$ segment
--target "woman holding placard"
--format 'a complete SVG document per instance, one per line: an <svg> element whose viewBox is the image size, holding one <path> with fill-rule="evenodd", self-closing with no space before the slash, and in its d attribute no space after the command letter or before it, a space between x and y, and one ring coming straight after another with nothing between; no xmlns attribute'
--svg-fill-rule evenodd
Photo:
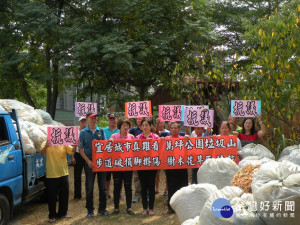
<svg viewBox="0 0 300 225"><path fill-rule="evenodd" d="M126 202L127 210L126 210L129 215L133 215L135 214L132 209L131 207L132 199L132 175L133 171L115 171L114 173L113 171L114 189L113 193L114 195L114 210L111 215L116 215L120 213L119 207L120 197L120 193L122 185L122 181L124 180L124 186L126 197ZM135 137L131 134L128 133L131 126L131 122L127 119L123 120L124 119L119 119L117 125L117 127L120 131L117 133L111 135L110 141L119 140L135 140Z"/></svg>
<svg viewBox="0 0 300 225"><path fill-rule="evenodd" d="M259 138L261 138L267 133L266 128L262 120L262 116L260 114L258 117L259 124L262 130L256 131L255 126L255 120L252 118L245 118L243 122L242 128L242 132L238 133L235 132L235 134L237 134L239 139L241 140L242 147L250 143L257 143Z"/></svg>
<svg viewBox="0 0 300 225"><path fill-rule="evenodd" d="M140 179L141 185L141 191L143 210L143 215L148 215L153 216L154 214L153 207L154 209L155 195L155 179L157 171L158 170L139 170L138 173ZM151 132L151 130L152 122L148 119L143 119L142 124L141 122L143 133L137 136L136 138L140 140L151 139L157 139L160 137L159 136ZM148 202L147 195L148 193L149 195L149 200Z"/></svg>

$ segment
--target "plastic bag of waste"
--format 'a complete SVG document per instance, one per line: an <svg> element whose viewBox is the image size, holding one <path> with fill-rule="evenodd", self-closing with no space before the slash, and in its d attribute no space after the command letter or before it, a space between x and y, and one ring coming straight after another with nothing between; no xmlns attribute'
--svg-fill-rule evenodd
<svg viewBox="0 0 300 225"><path fill-rule="evenodd" d="M199 169L197 173L197 178L198 184L203 183L208 183L216 185L217 188L220 189L226 186L230 186L234 175L238 170L239 168L235 162L229 158L213 158L205 160L205 161Z"/></svg>
<svg viewBox="0 0 300 225"><path fill-rule="evenodd" d="M294 164L288 163L284 162L274 162L262 164L259 170L254 174L252 183L251 187L254 198L259 207L258 208L259 213L268 216L261 217L267 225L280 225L284 224L293 225L298 225L299 221L300 211L300 207L296 207L300 205L300 178L299 167Z"/></svg>
<svg viewBox="0 0 300 225"><path fill-rule="evenodd" d="M275 161L271 159L266 157L260 158L262 157L256 156L249 156L243 159L239 162L239 168L241 168L245 166L250 164L253 165L259 165L269 162L273 162Z"/></svg>
<svg viewBox="0 0 300 225"><path fill-rule="evenodd" d="M209 199L206 202L201 212L199 221L201 225L232 225L234 221L233 216L226 218L222 216L222 212L223 210L226 214L230 207L230 202L233 198L241 196L243 192L239 187L231 186L227 186L217 191L214 194L210 195Z"/></svg>
<svg viewBox="0 0 300 225"><path fill-rule="evenodd" d="M230 202L233 210L233 216L232 214L233 220L233 225L263 225L265 224L263 220L258 216L257 211L257 206L255 203L254 199L253 194L248 193L244 193L241 197L237 197L233 198Z"/></svg>
<svg viewBox="0 0 300 225"><path fill-rule="evenodd" d="M200 225L199 220L200 216L199 218L199 215L194 218L192 219L189 219L183 222L181 225Z"/></svg>
<svg viewBox="0 0 300 225"><path fill-rule="evenodd" d="M33 142L29 137L26 131L27 130L21 130L22 140L23 145L25 152L25 154L32 154L36 153L36 150Z"/></svg>
<svg viewBox="0 0 300 225"><path fill-rule="evenodd" d="M275 160L275 156L273 155L271 151L270 151L265 147L263 145L251 143L243 147L244 148L240 151L239 152L240 157L243 159L249 156L260 156L258 157L262 158L266 157L269 158L273 160Z"/></svg>
<svg viewBox="0 0 300 225"><path fill-rule="evenodd" d="M179 219L180 222L182 223L187 220L196 217L197 215L199 216L202 209L206 201L209 197L210 195L214 193L218 190L216 186L212 184L195 184L184 187L177 191L172 197L170 201L170 205L174 210Z"/></svg>
<svg viewBox="0 0 300 225"><path fill-rule="evenodd" d="M35 111L42 117L44 124L51 124L53 120L50 114L49 113L44 111L40 109L36 109Z"/></svg>

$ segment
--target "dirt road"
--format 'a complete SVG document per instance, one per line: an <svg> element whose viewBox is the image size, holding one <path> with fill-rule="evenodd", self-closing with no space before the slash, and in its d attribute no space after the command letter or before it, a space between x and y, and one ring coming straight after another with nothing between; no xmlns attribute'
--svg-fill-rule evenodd
<svg viewBox="0 0 300 225"><path fill-rule="evenodd" d="M164 172L160 173L161 177L160 182L160 193L156 195L154 212L155 210L155 216L145 216L141 215L142 211L142 206L141 202L132 204L132 207L136 215L132 216L128 215L125 211L126 207L125 200L120 201L120 212L117 216L105 217L96 216L92 219L86 219L87 212L85 206L85 192L84 183L85 177L83 172L82 188L83 192L83 198L78 201L73 201L74 193L73 165L68 168L70 173L69 178L70 191L69 198L69 215L73 217L69 219L61 219L56 222L56 224L106 224L110 225L119 224L137 225L144 224L162 224L166 225L169 224L178 225L180 224L177 218L176 214L168 215L166 203L167 197L162 195L164 189L165 179ZM47 203L41 203L41 201L37 199L17 207L15 210L14 217L11 224L15 225L20 224L50 224L47 222L48 216L48 208ZM98 206L98 189L95 184L94 195L94 203L96 210ZM111 213L113 210L113 198L107 200L107 210ZM113 190L113 184L112 182L111 191Z"/></svg>

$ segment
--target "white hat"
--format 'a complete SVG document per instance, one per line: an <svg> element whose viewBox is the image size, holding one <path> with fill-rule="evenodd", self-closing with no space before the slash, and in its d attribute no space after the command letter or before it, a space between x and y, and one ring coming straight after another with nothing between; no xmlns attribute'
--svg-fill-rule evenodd
<svg viewBox="0 0 300 225"><path fill-rule="evenodd" d="M78 123L82 120L86 120L86 117L81 117L78 119Z"/></svg>

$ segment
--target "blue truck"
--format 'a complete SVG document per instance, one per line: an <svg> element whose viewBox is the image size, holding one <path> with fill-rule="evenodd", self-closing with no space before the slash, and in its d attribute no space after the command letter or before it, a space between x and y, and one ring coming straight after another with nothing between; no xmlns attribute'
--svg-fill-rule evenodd
<svg viewBox="0 0 300 225"><path fill-rule="evenodd" d="M43 194L45 191L45 156L40 156L39 153L27 155L24 150L23 145L21 132L16 111L13 108L12 112L0 111L0 225L7 224L11 216L12 216L14 207L18 205L22 202L29 201L39 195Z"/></svg>

